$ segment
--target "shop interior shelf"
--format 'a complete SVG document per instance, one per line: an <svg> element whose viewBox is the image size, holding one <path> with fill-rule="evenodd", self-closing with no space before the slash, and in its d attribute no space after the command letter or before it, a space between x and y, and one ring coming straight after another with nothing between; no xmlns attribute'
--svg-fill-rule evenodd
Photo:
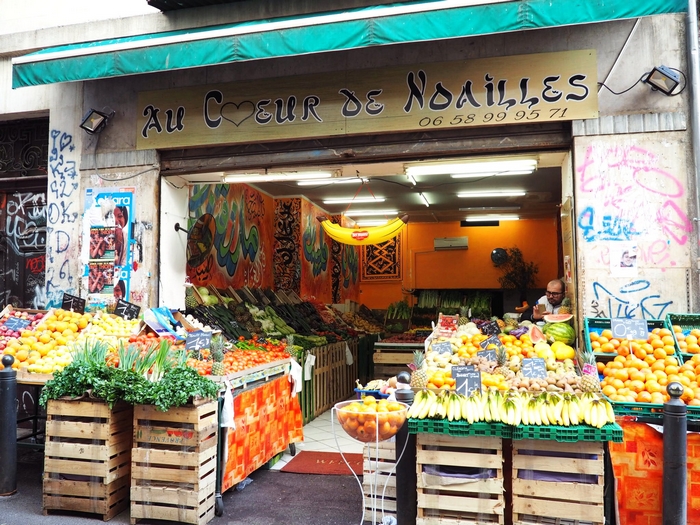
<svg viewBox="0 0 700 525"><path fill-rule="evenodd" d="M584 319L584 342L586 351L591 352L598 358L614 358L618 354L615 352L594 352L588 335L592 332L599 334L606 329L611 329L611 318L588 318L588 317ZM662 328L666 327L666 322L661 319L646 319L649 332L656 328Z"/></svg>
<svg viewBox="0 0 700 525"><path fill-rule="evenodd" d="M677 338L672 326L680 326L685 336L689 335L690 331L694 329L700 329L700 314L680 314L670 313L665 316L666 328L672 331L675 346L678 354L683 362L691 359L694 354L682 351Z"/></svg>

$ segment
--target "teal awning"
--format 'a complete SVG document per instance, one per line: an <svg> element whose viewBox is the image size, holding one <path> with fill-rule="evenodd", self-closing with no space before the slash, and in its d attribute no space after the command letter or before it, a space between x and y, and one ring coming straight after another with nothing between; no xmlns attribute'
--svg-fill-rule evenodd
<svg viewBox="0 0 700 525"><path fill-rule="evenodd" d="M687 0L522 0L501 2L486 0L484 5L474 5L475 0L427 1L386 5L343 12L251 22L122 38L54 47L13 59L13 88L62 82L80 81L224 64L235 62L353 49L374 46L465 37L524 30L591 23L687 11Z"/></svg>

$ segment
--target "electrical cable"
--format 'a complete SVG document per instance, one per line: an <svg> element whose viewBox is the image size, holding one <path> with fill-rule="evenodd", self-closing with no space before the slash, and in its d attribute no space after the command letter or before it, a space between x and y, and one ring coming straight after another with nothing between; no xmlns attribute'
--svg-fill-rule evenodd
<svg viewBox="0 0 700 525"><path fill-rule="evenodd" d="M598 82L598 85L603 87L609 91L613 94L618 96L623 94L631 90L632 89L644 79L649 73L644 73L633 85L623 91L617 92L614 91L602 82Z"/></svg>

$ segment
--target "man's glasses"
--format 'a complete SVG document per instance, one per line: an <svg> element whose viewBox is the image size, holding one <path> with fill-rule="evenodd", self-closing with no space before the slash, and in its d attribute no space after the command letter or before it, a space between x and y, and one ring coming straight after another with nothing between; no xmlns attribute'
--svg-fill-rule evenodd
<svg viewBox="0 0 700 525"><path fill-rule="evenodd" d="M564 292L556 292L546 291L546 296L558 296L563 295Z"/></svg>

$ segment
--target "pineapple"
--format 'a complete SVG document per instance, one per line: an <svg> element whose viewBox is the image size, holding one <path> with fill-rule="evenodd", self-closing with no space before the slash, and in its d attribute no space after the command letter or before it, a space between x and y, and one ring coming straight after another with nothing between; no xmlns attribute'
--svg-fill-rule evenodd
<svg viewBox="0 0 700 525"><path fill-rule="evenodd" d="M558 311L559 314L572 314L571 303L570 299L569 297L565 297L562 302L560 307Z"/></svg>
<svg viewBox="0 0 700 525"><path fill-rule="evenodd" d="M427 372L424 368L424 363L425 363L423 351L417 350L419 351L414 351L414 361L408 365L411 370L410 387L423 388L427 387L428 381L428 377Z"/></svg>
<svg viewBox="0 0 700 525"><path fill-rule="evenodd" d="M591 365L588 369L582 373L581 383L581 390L584 392L600 392L600 384L597 372L594 355L590 352L586 352L583 355L584 368L587 365ZM586 373L587 370L590 373Z"/></svg>
<svg viewBox="0 0 700 525"><path fill-rule="evenodd" d="M185 300L186 309L190 310L194 310L198 305L193 289L193 285L189 284L185 284L185 291L186 295Z"/></svg>
<svg viewBox="0 0 700 525"><path fill-rule="evenodd" d="M213 362L211 370L211 376L221 376L225 375L225 369L223 361L224 355L224 338L220 335L212 337L210 349Z"/></svg>
<svg viewBox="0 0 700 525"><path fill-rule="evenodd" d="M496 358L497 366L494 370L494 374L499 374L505 377L510 370L507 364L507 352L505 347L499 344L496 350Z"/></svg>
<svg viewBox="0 0 700 525"><path fill-rule="evenodd" d="M465 325L469 323L470 322L469 315L469 308L465 306L461 306L463 307L460 307L460 316L458 321L458 325Z"/></svg>

